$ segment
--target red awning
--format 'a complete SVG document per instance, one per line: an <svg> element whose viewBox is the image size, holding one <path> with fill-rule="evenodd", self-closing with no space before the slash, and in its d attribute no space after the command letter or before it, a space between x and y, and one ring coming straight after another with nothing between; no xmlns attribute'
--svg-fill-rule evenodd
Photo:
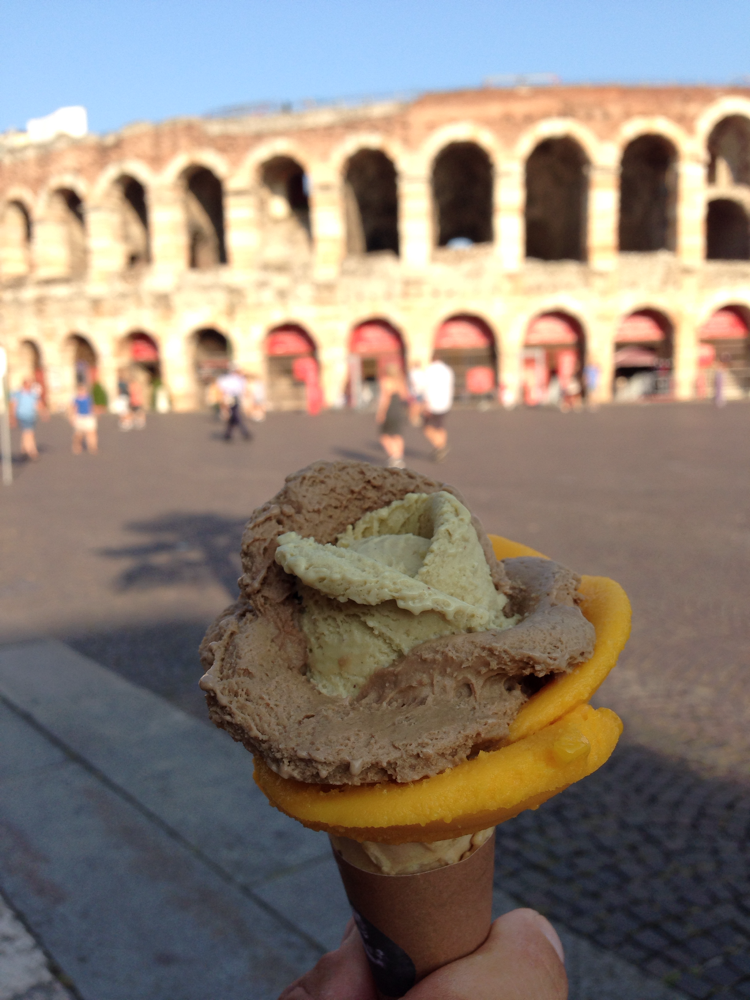
<svg viewBox="0 0 750 1000"><path fill-rule="evenodd" d="M493 390L495 385L495 374L493 369L487 366L478 366L470 368L466 371L465 382L467 391L471 394L480 395L490 394Z"/></svg>
<svg viewBox="0 0 750 1000"><path fill-rule="evenodd" d="M714 313L706 323L700 328L699 335L702 340L739 339L746 337L748 333L747 325L739 313L731 309L721 309Z"/></svg>
<svg viewBox="0 0 750 1000"><path fill-rule="evenodd" d="M159 360L159 352L156 344L151 337L146 334L135 334L130 336L130 351L132 360L140 362L155 362Z"/></svg>
<svg viewBox="0 0 750 1000"><path fill-rule="evenodd" d="M552 314L546 314L538 317L530 323L526 336L525 344L531 346L578 345L577 329L571 320L563 316Z"/></svg>
<svg viewBox="0 0 750 1000"><path fill-rule="evenodd" d="M266 348L268 356L314 355L314 346L311 340L302 330L294 328L286 328L277 330L269 334L266 344Z"/></svg>
<svg viewBox="0 0 750 1000"><path fill-rule="evenodd" d="M452 349L474 350L492 348L492 337L490 333L477 323L464 319L452 319L443 323L436 334L435 343L435 349L445 350Z"/></svg>
<svg viewBox="0 0 750 1000"><path fill-rule="evenodd" d="M621 323L616 334L615 343L660 343L666 339L666 334L654 317L648 313L638 312L626 317Z"/></svg>
<svg viewBox="0 0 750 1000"><path fill-rule="evenodd" d="M699 367L710 367L714 365L716 358L716 349L714 345L710 343L700 343L698 349L698 361Z"/></svg>
<svg viewBox="0 0 750 1000"><path fill-rule="evenodd" d="M359 326L351 334L350 352L362 356L401 355L402 345L401 340L397 333L384 324L378 323L366 323Z"/></svg>
<svg viewBox="0 0 750 1000"><path fill-rule="evenodd" d="M614 363L616 368L652 368L657 367L658 361L655 352L651 350L637 346L627 346L616 351L614 355Z"/></svg>

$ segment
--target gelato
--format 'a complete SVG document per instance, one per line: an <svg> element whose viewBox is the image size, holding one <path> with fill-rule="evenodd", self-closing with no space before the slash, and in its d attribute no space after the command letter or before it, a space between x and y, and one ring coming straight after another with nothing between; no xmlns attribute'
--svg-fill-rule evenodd
<svg viewBox="0 0 750 1000"><path fill-rule="evenodd" d="M201 682L213 718L281 777L329 785L405 782L436 775L485 750L501 746L520 707L553 674L565 673L592 655L595 632L578 607L578 576L556 563L528 556L499 562L479 522L471 516L456 490L408 470L383 469L356 462L317 463L291 477L277 496L254 513L243 534L240 599L213 624L201 648L207 672Z"/></svg>

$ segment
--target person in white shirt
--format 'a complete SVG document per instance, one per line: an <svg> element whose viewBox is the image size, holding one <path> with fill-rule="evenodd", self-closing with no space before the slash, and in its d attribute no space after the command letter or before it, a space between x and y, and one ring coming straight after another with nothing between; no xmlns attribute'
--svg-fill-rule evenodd
<svg viewBox="0 0 750 1000"><path fill-rule="evenodd" d="M251 436L243 421L243 406L246 389L246 379L233 363L228 372L217 379L217 385L222 397L223 409L227 416L224 438L227 442L231 440L234 428L237 427L245 440L249 440Z"/></svg>
<svg viewBox="0 0 750 1000"><path fill-rule="evenodd" d="M453 370L443 361L436 359L425 369L422 378L422 389L424 400L424 433L433 448L433 459L438 462L442 462L448 453L447 434L445 419L453 404L455 378Z"/></svg>

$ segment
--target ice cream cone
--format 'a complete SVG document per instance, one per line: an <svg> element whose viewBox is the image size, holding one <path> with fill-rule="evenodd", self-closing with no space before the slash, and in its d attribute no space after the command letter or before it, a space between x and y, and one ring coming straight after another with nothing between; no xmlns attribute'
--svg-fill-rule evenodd
<svg viewBox="0 0 750 1000"><path fill-rule="evenodd" d="M332 846L342 879L366 952L379 997L383 1000L401 997L429 973L476 950L488 937L491 921L495 831L493 827L489 837L457 862L410 874L382 874L369 856L353 840L344 845L343 838L332 837ZM379 850L394 851L393 845L377 845ZM397 854L394 863L389 868L399 868Z"/></svg>

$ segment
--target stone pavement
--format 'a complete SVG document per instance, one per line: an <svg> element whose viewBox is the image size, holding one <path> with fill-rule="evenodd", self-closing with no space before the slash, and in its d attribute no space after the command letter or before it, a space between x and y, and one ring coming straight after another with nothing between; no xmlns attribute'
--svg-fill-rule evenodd
<svg viewBox="0 0 750 1000"><path fill-rule="evenodd" d="M565 415L550 411L456 412L451 417L452 452L441 468L430 465L425 443L415 431L407 436L407 461L420 471L436 473L459 486L489 529L517 538L580 570L612 576L624 585L634 604L634 630L629 645L598 697L625 719L625 735L611 762L583 785L501 828L498 849L500 885L516 899L538 907L582 936L690 996L750 997L750 903L748 813L750 798L750 699L747 693L750 617L747 613L747 569L750 546L748 488L750 406L662 405ZM100 457L74 460L68 453L69 429L55 419L41 428L42 462L22 468L13 489L2 492L0 583L0 642L54 636L205 722L195 650L207 622L234 594L240 530L251 509L278 489L285 473L316 458L379 457L370 416L328 413L313 421L297 414L271 417L249 445L224 446L214 439L215 428L201 415L155 417L144 434L119 434L105 420Z"/></svg>
<svg viewBox="0 0 750 1000"><path fill-rule="evenodd" d="M270 808L251 780L251 758L233 741L56 641L43 641L0 647L0 879L9 900L43 945L52 968L7 907L0 911L0 957L0 1000L63 1000L71 995L86 1000L206 1000L219 996L232 1000L269 1000L325 950L337 945L349 913L325 836L312 833ZM573 1000L669 1000L679 995L562 927ZM497 914L518 904L499 890L494 904Z"/></svg>

